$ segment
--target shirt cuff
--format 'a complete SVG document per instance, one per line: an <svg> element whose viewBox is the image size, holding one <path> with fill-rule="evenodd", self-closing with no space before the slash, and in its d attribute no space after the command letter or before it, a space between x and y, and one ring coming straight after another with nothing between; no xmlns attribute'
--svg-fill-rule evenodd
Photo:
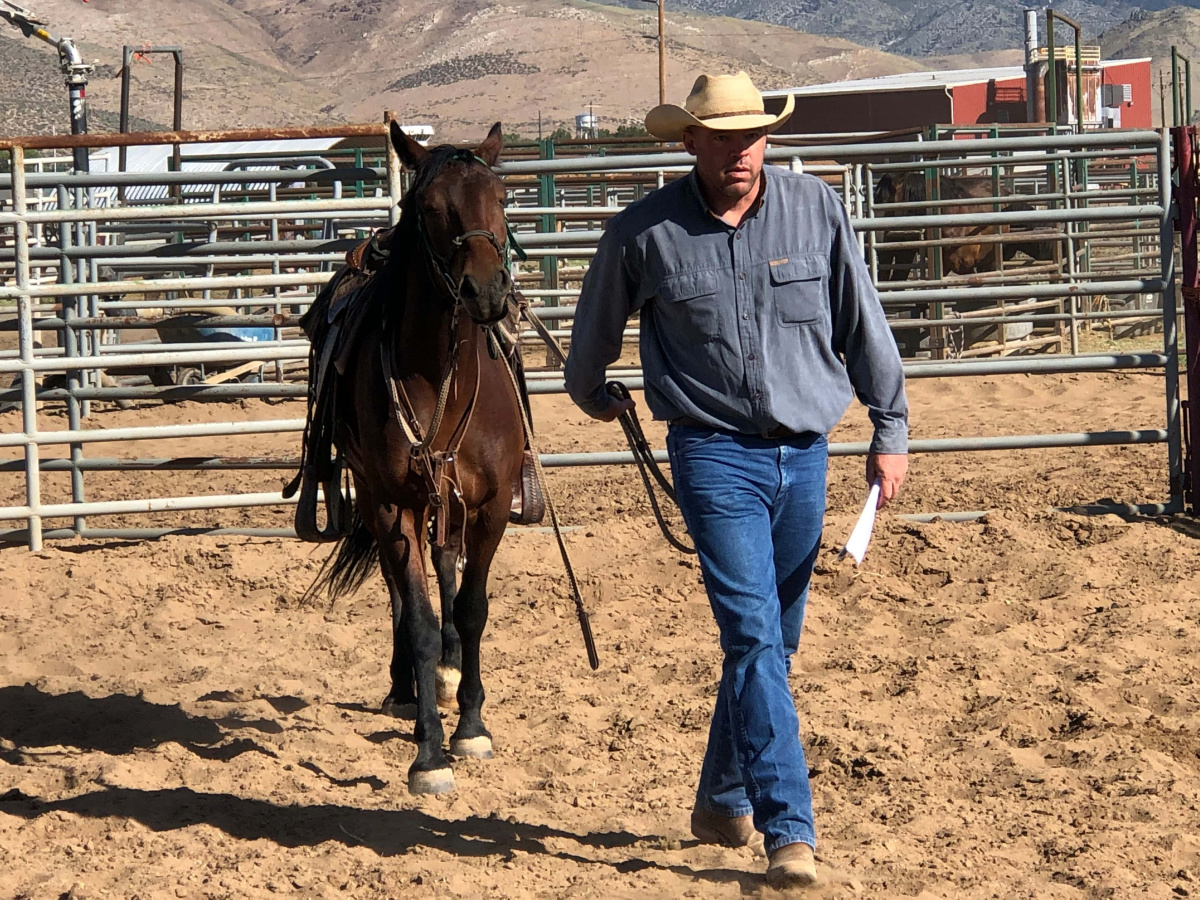
<svg viewBox="0 0 1200 900"><path fill-rule="evenodd" d="M908 453L908 426L906 421L889 421L877 424L870 446L870 452L881 454L892 454L903 455Z"/></svg>
<svg viewBox="0 0 1200 900"><path fill-rule="evenodd" d="M610 400L605 383L601 383L596 389L575 399L577 406L589 416L594 417L601 415L609 408Z"/></svg>

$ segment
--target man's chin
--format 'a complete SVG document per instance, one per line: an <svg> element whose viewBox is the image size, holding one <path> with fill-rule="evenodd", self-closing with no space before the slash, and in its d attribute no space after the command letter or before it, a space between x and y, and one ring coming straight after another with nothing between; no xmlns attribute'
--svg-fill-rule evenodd
<svg viewBox="0 0 1200 900"><path fill-rule="evenodd" d="M753 189L755 185L754 181L747 179L738 179L736 180L726 181L722 187L722 193L727 197L733 199L741 199L748 195Z"/></svg>

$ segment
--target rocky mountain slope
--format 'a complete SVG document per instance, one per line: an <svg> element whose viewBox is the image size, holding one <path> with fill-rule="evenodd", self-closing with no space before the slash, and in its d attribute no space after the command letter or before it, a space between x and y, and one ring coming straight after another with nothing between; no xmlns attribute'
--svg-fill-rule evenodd
<svg viewBox="0 0 1200 900"><path fill-rule="evenodd" d="M782 0L669 0L670 7L780 24L809 33L834 35L896 53L920 56L971 53L1020 47L1023 40L1022 9L1032 5L1026 0ZM1173 6L1200 7L1200 0L1091 0L1062 0L1053 4L1055 9L1081 23L1089 40L1140 12L1156 12ZM641 0L598 0L605 3L638 8Z"/></svg>

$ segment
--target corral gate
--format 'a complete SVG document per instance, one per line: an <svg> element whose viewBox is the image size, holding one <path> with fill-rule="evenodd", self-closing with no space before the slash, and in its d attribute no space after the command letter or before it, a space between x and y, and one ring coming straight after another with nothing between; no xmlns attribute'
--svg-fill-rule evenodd
<svg viewBox="0 0 1200 900"><path fill-rule="evenodd" d="M77 536L155 537L176 528L93 528L88 517L287 504L278 492L86 500L87 471L295 469L295 458L229 458L213 455L138 460L84 454L92 445L151 439L219 440L224 435L301 431L303 419L203 422L136 428L86 427L92 401L303 397L307 346L295 322L348 249L372 229L396 220L403 178L380 125L326 128L86 137L90 147L177 143L352 136L373 145L279 168L263 155L233 171L26 175L26 150L72 146L72 138L3 139L12 164L0 180L0 274L0 324L17 331L17 349L0 351L0 377L17 381L0 399L20 406L21 429L0 435L0 447L14 455L0 469L24 477L25 504L0 507L0 521L25 524L0 533L0 540L40 547L44 539ZM1166 132L1106 131L1080 135L1018 134L1003 137L771 147L767 160L812 172L835 183L848 205L861 245L878 276L881 252L916 251L909 278L878 284L896 334L913 336L908 378L1160 368L1166 377L1160 424L1120 430L912 441L914 453L1157 443L1169 447L1163 501L1135 507L1140 513L1180 510L1183 487L1174 269L1173 239L1170 148ZM499 166L510 192L510 216L531 259L514 273L545 319L564 327L603 221L629 202L691 167L685 153L608 151L604 155L515 160ZM943 276L939 255L956 240L941 233L966 224L994 230L983 242L1004 243L1008 227L1034 227L1057 246L1051 269L1031 261L992 275ZM207 310L206 328L268 328L268 341L217 345L196 340L131 346L103 340L111 330L167 329L189 310ZM1117 354L1079 353L1078 333L1097 320L1162 328L1162 351ZM875 186L886 172L923 170L930 189L920 209L875 203ZM966 212L938 199L940 178L992 177L996 190ZM545 466L626 464L625 453L547 454ZM69 472L71 502L43 503L42 472ZM531 374L531 393L562 392L561 372L546 367ZM112 188L158 188L162 198L115 205ZM37 408L45 402L66 403L65 427L55 428ZM204 528L202 532L290 535L280 529ZM865 454L866 443L831 444L833 455ZM53 445L69 447L69 458L43 458L41 449ZM632 389L642 386L637 367L619 373ZM253 368L258 383L241 383L233 376ZM1005 210L1017 196L1032 208ZM141 374L111 383L105 373ZM163 184L178 190L181 202L171 202ZM58 373L60 385L37 382Z"/></svg>

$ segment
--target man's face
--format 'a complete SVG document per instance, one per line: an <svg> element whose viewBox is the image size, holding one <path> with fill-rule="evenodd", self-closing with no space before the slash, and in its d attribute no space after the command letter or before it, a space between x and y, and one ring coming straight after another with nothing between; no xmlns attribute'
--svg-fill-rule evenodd
<svg viewBox="0 0 1200 900"><path fill-rule="evenodd" d="M767 132L762 128L737 131L724 131L692 126L684 132L684 143L688 152L695 156L698 173L708 188L735 203L757 188L763 164Z"/></svg>

